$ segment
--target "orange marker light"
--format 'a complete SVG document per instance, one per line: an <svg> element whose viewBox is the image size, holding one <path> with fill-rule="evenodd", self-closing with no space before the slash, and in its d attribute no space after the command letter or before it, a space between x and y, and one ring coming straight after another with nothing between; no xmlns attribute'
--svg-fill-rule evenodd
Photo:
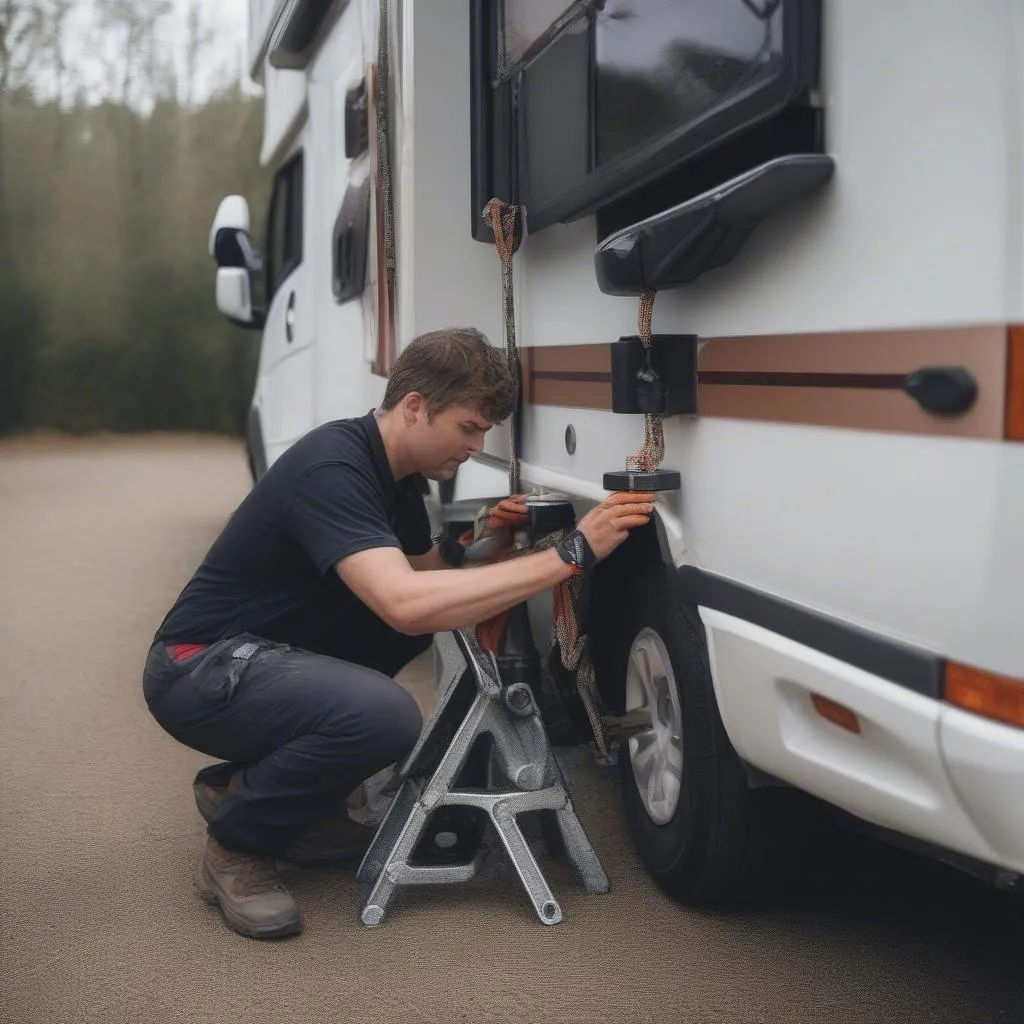
<svg viewBox="0 0 1024 1024"><path fill-rule="evenodd" d="M1005 436L1007 440L1024 441L1024 327L1014 326L1009 329L1005 413Z"/></svg>
<svg viewBox="0 0 1024 1024"><path fill-rule="evenodd" d="M945 699L952 704L965 710L1014 726L1024 727L1024 681L985 672L955 663L950 663L946 666L944 691Z"/></svg>
<svg viewBox="0 0 1024 1024"><path fill-rule="evenodd" d="M811 693L811 700L814 707L821 716L848 731L859 734L861 730L859 721L855 713L849 708L816 693Z"/></svg>

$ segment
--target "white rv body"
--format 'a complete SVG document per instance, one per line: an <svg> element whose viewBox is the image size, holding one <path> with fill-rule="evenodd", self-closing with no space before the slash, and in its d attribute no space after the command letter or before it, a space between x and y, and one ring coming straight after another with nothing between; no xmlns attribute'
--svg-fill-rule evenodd
<svg viewBox="0 0 1024 1024"><path fill-rule="evenodd" d="M1024 7L1012 0L824 0L819 92L835 174L820 193L769 218L729 264L656 297L654 331L699 335L702 361L744 359L744 371L798 373L905 373L921 365L965 365L979 382L979 400L961 417L935 417L901 395L866 396L839 388L810 393L781 384L764 402L748 384L700 386L710 411L665 419L666 467L681 471L683 487L658 499L672 562L927 656L1019 681L1023 678L1024 446L1004 435L1012 325L1024 324ZM730 741L746 764L864 820L1014 875L1024 871L1024 729L963 710L720 607L700 606L719 711ZM250 0L250 58L267 95L263 163L276 169L303 160L301 258L269 299L254 403L267 465L316 424L369 411L382 397L386 378L375 373L377 253L371 248L365 297L338 304L332 290L332 231L349 183L372 172L372 153L350 160L345 154L345 97L377 60L378 0L336 1L302 69L273 68L275 41L304 5L296 0ZM449 325L473 325L503 345L500 263L494 247L471 238L470 3L466 0L395 0L390 4L398 343ZM514 260L516 322L523 352L601 347L637 332L637 299L602 294L595 278L593 215L530 232ZM643 419L577 400L561 405L551 398L524 405L522 484L569 494L581 512L604 496L603 473L621 468L642 440ZM460 470L454 498L490 498L505 492L508 432L498 427L487 442L492 457ZM811 694L830 699L858 716L856 734L815 712ZM571 425L577 442L571 455L564 440Z"/></svg>

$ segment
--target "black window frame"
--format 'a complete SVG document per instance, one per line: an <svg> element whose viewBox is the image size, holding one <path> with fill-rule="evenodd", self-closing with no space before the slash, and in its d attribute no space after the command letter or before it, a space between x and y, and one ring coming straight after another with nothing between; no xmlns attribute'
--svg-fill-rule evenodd
<svg viewBox="0 0 1024 1024"><path fill-rule="evenodd" d="M470 0L471 142L471 236L482 241L491 241L490 229L482 221L482 211L489 199L495 196L512 203L519 203L518 182L513 163L516 148L513 144L514 133L514 102L513 83L509 82L493 90L490 84L490 69L497 63L497 44L501 13L500 0Z"/></svg>
<svg viewBox="0 0 1024 1024"><path fill-rule="evenodd" d="M817 85L819 71L822 0L781 0L784 64L780 75L738 93L702 121L685 125L615 158L607 166L595 168L595 95L594 24L589 25L591 55L588 88L589 174L559 196L543 205L527 205L527 228L532 233L556 223L567 223L596 213L642 191L679 169L711 155L727 143L740 144L745 133L751 133L795 106L805 106L808 95ZM490 231L479 215L492 195L517 204L523 202L521 179L526 125L516 80L491 88L491 70L495 67L503 0L471 0L471 167L472 235L480 241L491 241ZM823 131L819 125L812 151L823 151Z"/></svg>
<svg viewBox="0 0 1024 1024"><path fill-rule="evenodd" d="M265 298L268 308L281 284L302 264L304 243L304 151L300 151L281 167L274 178L267 218L266 240L264 248L265 286ZM275 227L278 205L281 201L286 204L284 221L285 231L283 264L279 269L274 267Z"/></svg>

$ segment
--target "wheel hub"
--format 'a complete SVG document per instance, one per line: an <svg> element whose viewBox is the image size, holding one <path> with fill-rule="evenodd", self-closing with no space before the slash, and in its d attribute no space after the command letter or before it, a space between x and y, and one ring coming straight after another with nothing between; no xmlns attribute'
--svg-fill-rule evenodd
<svg viewBox="0 0 1024 1024"><path fill-rule="evenodd" d="M626 712L641 710L648 712L650 727L628 739L628 747L634 778L646 812L657 825L666 824L674 815L678 806L683 770L682 711L672 664L663 640L655 630L645 627L636 635L629 654L626 678Z"/></svg>

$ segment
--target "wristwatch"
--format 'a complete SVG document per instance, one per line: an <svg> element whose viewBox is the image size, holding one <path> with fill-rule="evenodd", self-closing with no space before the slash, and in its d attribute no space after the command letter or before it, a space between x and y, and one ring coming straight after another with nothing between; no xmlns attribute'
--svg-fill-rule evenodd
<svg viewBox="0 0 1024 1024"><path fill-rule="evenodd" d="M587 572L596 564L597 560L590 545L585 536L579 529L574 529L563 537L555 547L556 551L565 562L576 567L580 572Z"/></svg>

